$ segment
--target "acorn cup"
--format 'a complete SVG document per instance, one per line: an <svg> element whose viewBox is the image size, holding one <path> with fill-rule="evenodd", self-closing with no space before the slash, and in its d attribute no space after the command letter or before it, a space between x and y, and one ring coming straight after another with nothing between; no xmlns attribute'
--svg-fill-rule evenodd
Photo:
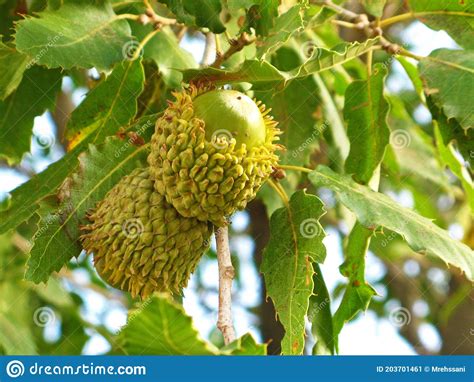
<svg viewBox="0 0 474 382"><path fill-rule="evenodd" d="M243 210L249 201L255 197L258 190L271 174L278 161L278 157L274 152L282 147L274 143L280 131L276 127L277 123L268 115L269 111L260 102L256 102L244 94L233 90L211 90L192 86L187 90L174 93L175 101L171 102L161 118L157 122L151 144L151 151L148 157L151 178L155 180L155 190L165 196L167 202L173 205L182 216L197 219L202 222L211 221L216 227L227 225L227 218L237 210Z"/></svg>
<svg viewBox="0 0 474 382"><path fill-rule="evenodd" d="M108 192L106 196L88 216L90 223L80 228L85 232L81 237L84 248L88 254L94 253L94 264L100 276L108 283L116 288L130 292L133 297L138 296L145 298L155 291L162 291L179 294L186 285L191 275L204 253L208 249L212 232L212 225L193 218L186 218L180 215L173 206L166 202L164 196L157 192L149 175L149 169L138 168L125 177Z"/></svg>

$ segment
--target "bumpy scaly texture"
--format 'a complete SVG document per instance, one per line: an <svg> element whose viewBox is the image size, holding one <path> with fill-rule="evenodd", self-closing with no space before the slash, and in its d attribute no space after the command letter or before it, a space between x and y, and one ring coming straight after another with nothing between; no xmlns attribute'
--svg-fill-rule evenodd
<svg viewBox="0 0 474 382"><path fill-rule="evenodd" d="M156 190L165 196L167 201L175 207L182 216L195 217L201 221L210 221L219 227L226 224L226 218L237 210L245 208L248 201L254 198L262 183L269 177L279 158L274 152L280 147L274 143L279 133L275 123L260 102L254 103L260 113L264 130L262 143L250 145L238 140L245 134L237 126L228 126L225 112L222 112L222 124L220 128L212 127L212 135L206 129L205 122L197 116L194 104L199 96L207 91L192 88L175 94L175 102L169 102L169 106L162 117L157 122L151 145L151 152L148 158L150 173L155 182ZM242 97L249 98L239 92ZM257 142L257 137L252 142Z"/></svg>
<svg viewBox="0 0 474 382"><path fill-rule="evenodd" d="M89 253L94 252L94 264L100 276L114 287L129 292L134 296L146 297L155 291L166 291L179 294L186 285L188 280L208 246L212 229L209 224L192 218L185 218L179 215L175 208L166 202L164 197L154 190L153 182L150 178L148 169L136 169L130 175L126 176L112 189L89 216L91 223L82 229L87 232L82 236L84 249Z"/></svg>

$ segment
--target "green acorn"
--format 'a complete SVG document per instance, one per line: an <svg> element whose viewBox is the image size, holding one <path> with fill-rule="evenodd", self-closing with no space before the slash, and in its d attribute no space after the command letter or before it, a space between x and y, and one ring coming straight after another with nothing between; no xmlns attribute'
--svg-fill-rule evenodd
<svg viewBox="0 0 474 382"><path fill-rule="evenodd" d="M150 178L148 169L139 169L135 170L112 188L89 216L90 223L82 228L86 233L81 237L85 251L94 254L94 264L100 276L111 285L119 289L130 292L133 297L140 295L143 299L155 291L165 291L173 293L180 293L182 288L186 286L189 278L209 245L212 228L210 224L193 219L180 216L174 207L166 202L164 197L154 189L153 182Z"/></svg>
<svg viewBox="0 0 474 382"><path fill-rule="evenodd" d="M244 209L249 201L253 199L260 187L273 171L273 167L277 165L278 157L275 152L280 146L275 144L279 131L263 104L254 101L244 94L233 90L216 90L200 89L192 88L175 94L176 100L170 103L164 114L157 122L151 145L151 152L148 157L151 175L155 182L156 190L165 196L167 201L173 205L182 216L196 218L201 221L210 221L218 227L227 224L226 218L238 210Z"/></svg>

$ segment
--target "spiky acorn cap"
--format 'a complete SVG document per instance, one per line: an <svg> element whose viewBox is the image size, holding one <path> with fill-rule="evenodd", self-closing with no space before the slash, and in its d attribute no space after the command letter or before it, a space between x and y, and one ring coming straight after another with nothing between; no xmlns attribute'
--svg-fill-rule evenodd
<svg viewBox="0 0 474 382"><path fill-rule="evenodd" d="M226 218L237 210L244 209L249 201L253 199L263 182L269 177L277 163L279 157L274 152L280 147L274 143L280 133L265 107L260 102L256 102L244 94L233 90L212 90L192 88L175 93L176 100L171 102L161 118L157 122L151 144L151 152L148 157L151 175L155 182L156 189L185 217L195 217L201 221L210 221L219 227L226 224Z"/></svg>
<svg viewBox="0 0 474 382"><path fill-rule="evenodd" d="M163 196L155 191L148 169L136 169L112 188L89 217L91 223L82 228L86 233L81 237L85 251L94 254L94 264L100 276L111 285L119 289L130 292L134 297L139 295L144 298L156 291L165 291L173 293L180 293L209 245L212 229L211 225L193 218L183 218L172 205L168 204Z"/></svg>

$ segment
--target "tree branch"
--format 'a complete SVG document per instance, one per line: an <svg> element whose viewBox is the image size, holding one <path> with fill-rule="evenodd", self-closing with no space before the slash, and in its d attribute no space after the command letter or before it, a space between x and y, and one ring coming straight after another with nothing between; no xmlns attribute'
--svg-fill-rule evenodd
<svg viewBox="0 0 474 382"><path fill-rule="evenodd" d="M228 59L234 54L242 50L246 46L251 44L255 42L255 38L250 38L247 33L243 32L238 39L233 39L229 41L230 46L226 52L222 53L220 52L216 52L216 60L210 66L215 68L219 68L223 62L224 62Z"/></svg>
<svg viewBox="0 0 474 382"><path fill-rule="evenodd" d="M217 328L221 331L226 345L235 340L235 333L233 324L231 308L232 302L232 282L234 277L235 271L232 265L229 245L228 232L228 227L218 228L215 234L217 246L217 256L219 272L219 302Z"/></svg>
<svg viewBox="0 0 474 382"><path fill-rule="evenodd" d="M212 64L216 56L216 42L214 33L210 32L209 32L205 34L206 41L205 39L205 47L201 63L202 66L208 66Z"/></svg>

